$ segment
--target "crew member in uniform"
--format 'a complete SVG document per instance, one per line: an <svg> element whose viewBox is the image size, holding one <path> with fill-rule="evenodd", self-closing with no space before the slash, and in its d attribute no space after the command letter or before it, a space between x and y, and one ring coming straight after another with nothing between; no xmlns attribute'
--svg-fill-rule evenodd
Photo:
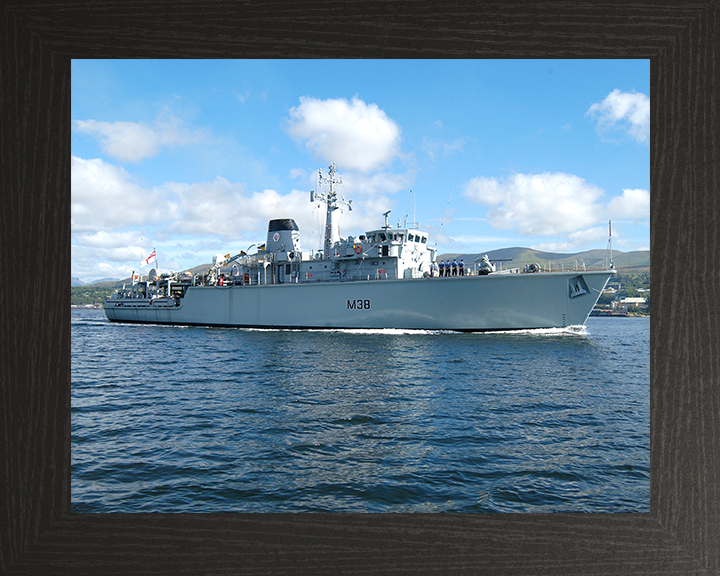
<svg viewBox="0 0 720 576"><path fill-rule="evenodd" d="M444 276L445 264L444 260L441 260L439 264L439 277L443 277Z"/></svg>
<svg viewBox="0 0 720 576"><path fill-rule="evenodd" d="M461 260L459 264L459 274L460 276L464 276L465 271L464 266L465 268L464 262L461 258Z"/></svg>
<svg viewBox="0 0 720 576"><path fill-rule="evenodd" d="M457 275L457 262L455 258L452 263L452 275L455 276Z"/></svg>

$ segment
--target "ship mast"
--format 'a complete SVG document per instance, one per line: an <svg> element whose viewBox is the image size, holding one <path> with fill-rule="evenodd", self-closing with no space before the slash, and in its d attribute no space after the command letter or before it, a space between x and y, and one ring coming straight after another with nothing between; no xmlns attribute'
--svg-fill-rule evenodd
<svg viewBox="0 0 720 576"><path fill-rule="evenodd" d="M352 210L351 201L345 201L344 197L338 201L335 185L342 183L342 177L338 173L334 161L329 167L327 176L323 175L322 170L318 170L318 186L328 186L327 191L317 194L311 193L311 201L317 200L326 203L326 220L324 238L324 245L323 249L325 258L329 258L332 246L337 241L339 241L339 233L334 216L334 212L341 208L341 204L347 206L348 210Z"/></svg>

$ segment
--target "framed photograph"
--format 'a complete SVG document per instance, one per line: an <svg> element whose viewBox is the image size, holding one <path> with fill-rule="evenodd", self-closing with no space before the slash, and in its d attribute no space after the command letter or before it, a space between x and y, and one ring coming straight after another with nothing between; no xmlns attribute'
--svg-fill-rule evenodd
<svg viewBox="0 0 720 576"><path fill-rule="evenodd" d="M409 572L663 574L712 573L720 567L718 501L714 494L718 451L717 332L712 314L714 292L707 280L717 274L715 257L717 174L715 47L720 28L717 3L581 5L554 3L535 5L327 4L168 5L154 1L138 10L110 2L81 6L38 7L7 1L0 11L0 82L2 86L2 179L7 198L2 211L3 267L2 360L3 469L0 511L0 568L11 573L342 573ZM394 509L377 513L273 512L151 513L93 513L92 508L73 510L71 478L71 196L72 62L119 58L166 59L316 59L607 59L650 60L650 239L656 271L650 332L650 505L617 513L486 513L518 510ZM586 104L600 115L605 95ZM83 73L84 88L104 78ZM355 312L364 312L366 297L353 300ZM467 193L489 197L479 185Z"/></svg>

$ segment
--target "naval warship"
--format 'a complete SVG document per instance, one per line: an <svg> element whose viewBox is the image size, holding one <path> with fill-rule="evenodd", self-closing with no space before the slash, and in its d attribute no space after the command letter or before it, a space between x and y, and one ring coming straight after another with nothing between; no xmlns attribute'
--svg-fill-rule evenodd
<svg viewBox="0 0 720 576"><path fill-rule="evenodd" d="M318 181L323 191L309 193L311 201L325 203L326 212L323 249L316 252L302 251L298 225L289 217L269 221L266 242L254 252L214 256L211 267L203 274L161 272L154 267L145 277L133 274L132 282L104 300L104 309L108 320L120 322L286 329L400 329L478 331L582 327L615 269L599 270L545 271L536 263L520 268L500 269L485 256L467 274L438 276L435 248L430 246L428 234L415 225L391 226L387 211L383 227L340 239L335 214L342 207L352 210L352 204L337 196L336 185L342 183L335 164L331 164L326 175L319 171Z"/></svg>

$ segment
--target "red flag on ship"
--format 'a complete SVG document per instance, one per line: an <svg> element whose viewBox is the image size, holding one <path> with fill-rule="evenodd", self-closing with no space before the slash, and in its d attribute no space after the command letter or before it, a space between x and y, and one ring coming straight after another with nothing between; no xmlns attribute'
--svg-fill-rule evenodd
<svg viewBox="0 0 720 576"><path fill-rule="evenodd" d="M148 264L149 264L149 261L156 256L156 254L155 250L146 258L145 263Z"/></svg>

